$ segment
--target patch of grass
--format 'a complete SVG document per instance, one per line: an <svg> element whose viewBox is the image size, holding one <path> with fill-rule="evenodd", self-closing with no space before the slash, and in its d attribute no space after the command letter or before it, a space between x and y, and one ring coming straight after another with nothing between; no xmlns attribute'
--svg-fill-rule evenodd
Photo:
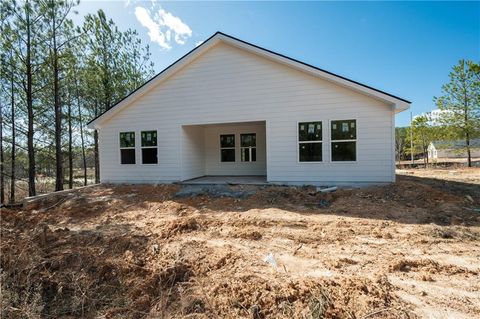
<svg viewBox="0 0 480 319"><path fill-rule="evenodd" d="M308 303L309 313L308 319L318 319L325 318L327 311L332 304L332 299L329 293L326 289L321 288L317 294L313 295L310 299Z"/></svg>
<svg viewBox="0 0 480 319"><path fill-rule="evenodd" d="M468 227L456 226L454 227L442 227L434 228L432 233L432 237L444 239L452 239L467 240L480 241L480 232L477 231Z"/></svg>

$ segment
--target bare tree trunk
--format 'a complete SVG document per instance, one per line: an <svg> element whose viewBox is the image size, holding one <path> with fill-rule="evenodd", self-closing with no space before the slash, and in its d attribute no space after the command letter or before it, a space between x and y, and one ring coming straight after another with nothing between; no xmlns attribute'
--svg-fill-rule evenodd
<svg viewBox="0 0 480 319"><path fill-rule="evenodd" d="M422 149L424 160L424 164L425 168L427 168L428 160L425 152L425 148L423 144L422 148L424 149Z"/></svg>
<svg viewBox="0 0 480 319"><path fill-rule="evenodd" d="M34 129L33 124L34 120L33 107L33 96L32 92L33 80L32 72L31 53L31 36L30 15L29 8L26 7L26 18L27 32L26 51L27 49L26 58L26 68L27 86L26 93L28 120L27 145L28 153L28 169L29 181L28 185L29 191L29 196L35 196L36 194L35 179L36 175L35 158L35 153L33 140L34 134Z"/></svg>
<svg viewBox="0 0 480 319"><path fill-rule="evenodd" d="M429 164L429 160L428 149L427 147L424 152L425 152L426 156L426 160L427 166Z"/></svg>
<svg viewBox="0 0 480 319"><path fill-rule="evenodd" d="M4 161L3 138L3 108L1 104L0 105L0 208L5 202L5 181L4 176L5 178Z"/></svg>
<svg viewBox="0 0 480 319"><path fill-rule="evenodd" d="M99 158L98 137L98 132L96 129L94 132L94 149L95 167L95 183L99 183L100 181L100 177Z"/></svg>
<svg viewBox="0 0 480 319"><path fill-rule="evenodd" d="M55 156L56 160L56 174L55 191L59 191L64 189L63 184L64 180L63 171L63 164L62 143L61 139L62 135L62 109L60 100L59 83L58 50L56 40L56 20L54 15L51 22L53 23L52 28L53 32L52 37L53 45L52 49L53 57L53 65L54 93L55 126L55 148L56 152Z"/></svg>
<svg viewBox="0 0 480 319"><path fill-rule="evenodd" d="M79 120L80 132L81 143L82 155L83 168L84 176L84 186L88 185L87 184L87 169L86 158L85 147L83 129L83 125L81 108L79 90L77 81L75 80L76 91Z"/></svg>
<svg viewBox="0 0 480 319"><path fill-rule="evenodd" d="M14 204L15 200L15 186L16 178L15 174L16 166L16 139L15 106L14 83L14 74L12 69L11 78L11 128L12 139L11 152L11 165L10 188L10 195L9 202Z"/></svg>
<svg viewBox="0 0 480 319"><path fill-rule="evenodd" d="M467 152L467 163L468 167L472 167L471 157L470 140L470 132L468 128L469 119L468 112L469 101L466 93L466 89L465 88L463 97L464 99L464 109L463 107L464 115L465 139ZM465 82L464 85L466 85Z"/></svg>
<svg viewBox="0 0 480 319"><path fill-rule="evenodd" d="M428 145L424 142L424 147L423 145L424 151L426 162L426 168L429 163L428 149Z"/></svg>
<svg viewBox="0 0 480 319"><path fill-rule="evenodd" d="M465 134L465 138L467 153L467 163L468 167L472 167L471 157L470 140L470 132L466 128ZM464 95L464 115L465 127L467 128L468 126L469 117L468 116L468 100L466 95Z"/></svg>
<svg viewBox="0 0 480 319"><path fill-rule="evenodd" d="M95 183L100 183L100 176L99 159L99 155L98 136L98 132L96 129L94 132L94 151L95 171ZM98 114L98 105L96 100L95 102L95 116L99 115Z"/></svg>
<svg viewBox="0 0 480 319"><path fill-rule="evenodd" d="M69 103L68 106L68 132L69 136L68 143L68 151L69 171L69 189L73 189L73 162L72 141L72 122L71 107L71 103Z"/></svg>
<svg viewBox="0 0 480 319"><path fill-rule="evenodd" d="M467 161L468 167L472 167L471 156L470 139L470 135L468 131L466 134L466 141L467 157Z"/></svg>

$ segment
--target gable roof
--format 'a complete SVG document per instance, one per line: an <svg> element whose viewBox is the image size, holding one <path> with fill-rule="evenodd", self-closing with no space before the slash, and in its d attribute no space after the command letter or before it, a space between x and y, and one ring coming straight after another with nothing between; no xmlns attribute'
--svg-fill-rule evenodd
<svg viewBox="0 0 480 319"><path fill-rule="evenodd" d="M467 146L465 140L439 140L437 141L432 141L430 144L434 146L435 148L440 149L448 149L452 150L457 149L463 149ZM470 140L470 147L473 148L480 148L480 138L475 138Z"/></svg>
<svg viewBox="0 0 480 319"><path fill-rule="evenodd" d="M344 77L300 61L272 51L247 42L221 32L216 33L166 68L125 97L110 108L86 124L90 128L95 129L99 127L100 123L108 119L155 86L168 78L218 43L223 42L233 46L285 65L289 66L293 68L353 90L385 102L394 106L396 112L400 112L409 108L411 102L407 100Z"/></svg>

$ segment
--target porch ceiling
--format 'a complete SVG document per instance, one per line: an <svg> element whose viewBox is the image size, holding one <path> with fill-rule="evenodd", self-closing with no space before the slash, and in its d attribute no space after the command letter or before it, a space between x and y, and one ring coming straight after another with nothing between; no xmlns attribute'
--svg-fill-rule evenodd
<svg viewBox="0 0 480 319"><path fill-rule="evenodd" d="M265 123L267 122L259 120L261 121L249 121L229 122L207 123L187 123L181 125L186 127L191 126L203 127L222 126L229 126L248 125L265 125Z"/></svg>

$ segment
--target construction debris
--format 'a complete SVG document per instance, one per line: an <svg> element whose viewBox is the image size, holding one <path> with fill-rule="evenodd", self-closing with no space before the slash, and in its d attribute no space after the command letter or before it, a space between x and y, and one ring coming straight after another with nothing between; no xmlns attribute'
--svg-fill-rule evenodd
<svg viewBox="0 0 480 319"><path fill-rule="evenodd" d="M276 260L272 253L269 253L265 256L264 261L265 262L269 264L274 268L277 269L278 267Z"/></svg>
<svg viewBox="0 0 480 319"><path fill-rule="evenodd" d="M336 191L338 188L339 187L331 187L323 188L317 187L317 190L318 192L327 193Z"/></svg>

